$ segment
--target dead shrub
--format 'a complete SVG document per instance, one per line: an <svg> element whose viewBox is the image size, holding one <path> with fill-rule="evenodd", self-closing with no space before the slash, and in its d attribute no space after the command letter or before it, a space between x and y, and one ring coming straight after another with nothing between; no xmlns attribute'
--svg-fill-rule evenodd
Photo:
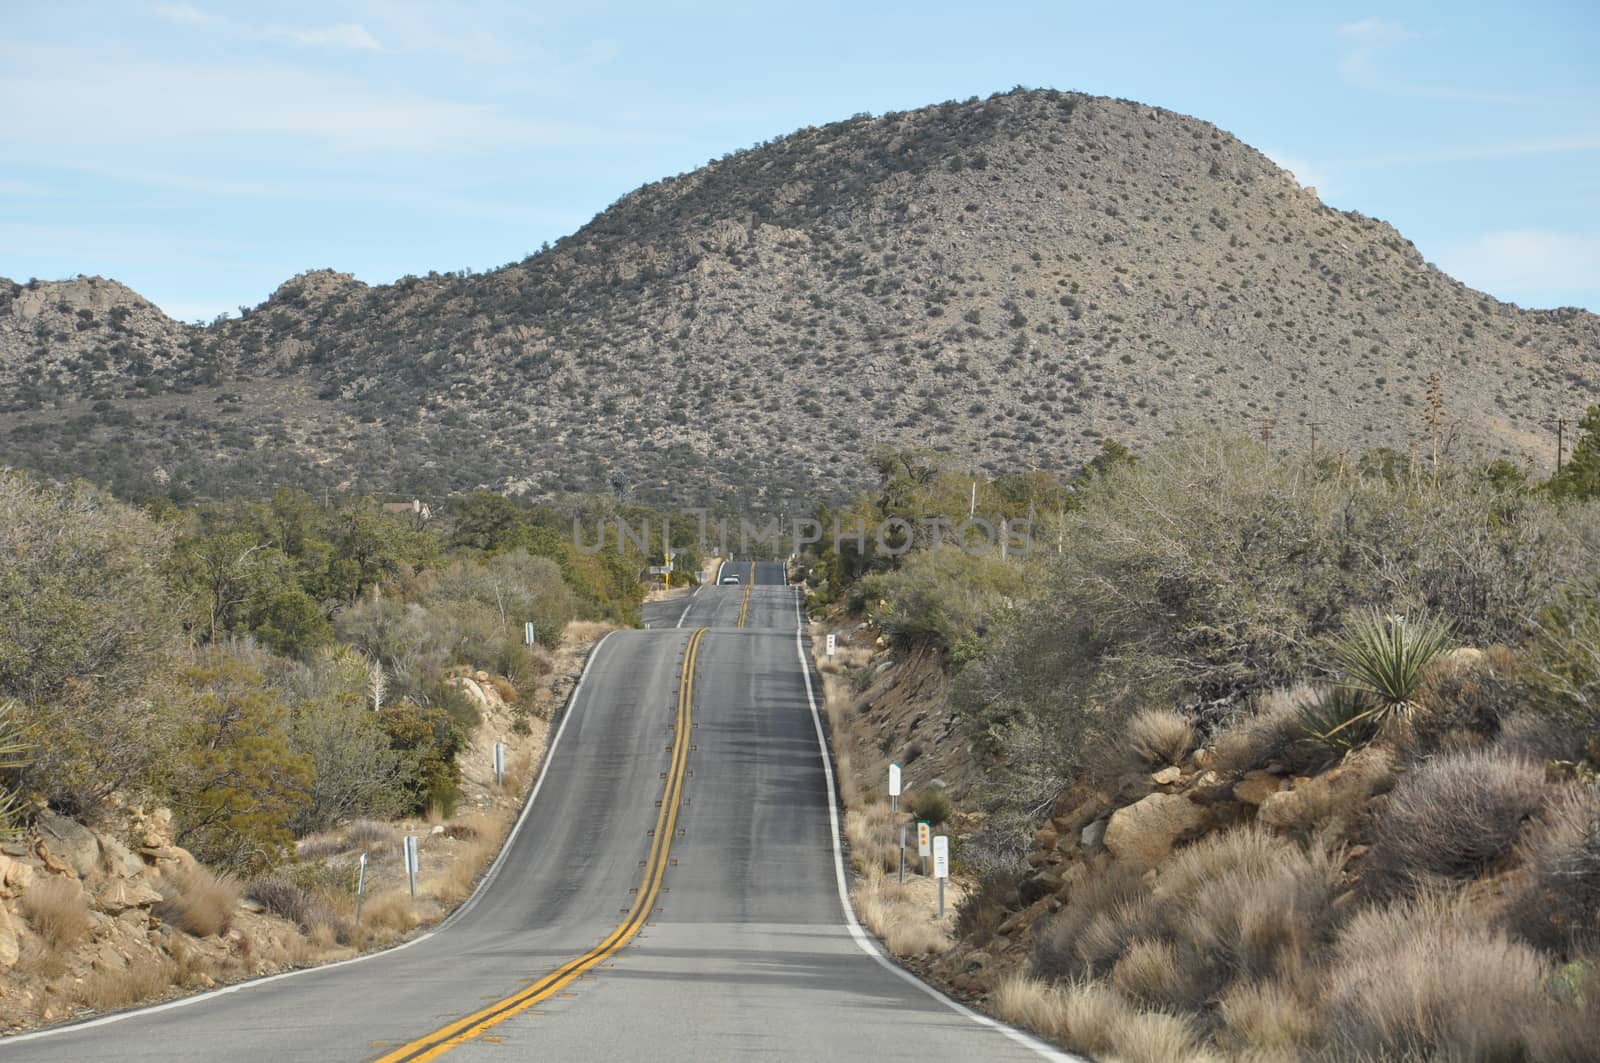
<svg viewBox="0 0 1600 1063"><path fill-rule="evenodd" d="M1511 904L1507 917L1518 934L1530 942L1561 956L1600 942L1600 796L1591 786L1568 786L1535 826L1530 829L1520 849L1528 874L1527 885Z"/></svg>
<svg viewBox="0 0 1600 1063"><path fill-rule="evenodd" d="M345 830L343 838L344 848L340 851L372 851L385 852L398 849L401 844L401 832L389 824L371 820L355 820Z"/></svg>
<svg viewBox="0 0 1600 1063"><path fill-rule="evenodd" d="M1183 984L1183 974L1172 943L1166 941L1138 940L1130 944L1111 971L1110 983L1127 997L1145 1004L1160 1005L1189 996L1188 987Z"/></svg>
<svg viewBox="0 0 1600 1063"><path fill-rule="evenodd" d="M517 703L519 699L519 693L516 687L506 678L496 675L491 675L486 682L492 687L504 702L509 705Z"/></svg>
<svg viewBox="0 0 1600 1063"><path fill-rule="evenodd" d="M353 929L349 921L332 906L326 891L308 888L303 884L283 875L260 876L251 882L244 892L246 897L262 905L268 912L296 924L301 931L308 933L321 925L330 928L341 943L349 943Z"/></svg>
<svg viewBox="0 0 1600 1063"><path fill-rule="evenodd" d="M1411 771L1394 789L1374 829L1374 845L1367 859L1364 884L1378 896L1401 894L1473 878L1510 855L1527 822L1538 812L1547 794L1542 768L1531 762L1486 750L1442 755Z"/></svg>
<svg viewBox="0 0 1600 1063"><path fill-rule="evenodd" d="M63 877L51 876L30 886L21 896L20 909L34 930L52 953L60 954L73 949L84 937L92 924L87 897L77 881Z"/></svg>
<svg viewBox="0 0 1600 1063"><path fill-rule="evenodd" d="M1529 1020L1545 1009L1542 988L1551 970L1536 950L1492 928L1461 899L1427 895L1355 914L1341 936L1327 981L1325 1025L1329 1054L1336 1059L1516 1060L1530 1057Z"/></svg>
<svg viewBox="0 0 1600 1063"><path fill-rule="evenodd" d="M375 896L365 902L362 913L362 927L371 930L381 930L401 934L407 933L418 925L419 919L414 906L406 893L392 892Z"/></svg>
<svg viewBox="0 0 1600 1063"><path fill-rule="evenodd" d="M1600 957L1592 954L1567 964L1555 972L1549 984L1549 999L1544 1013L1528 1023L1532 1058L1537 1063L1588 1063L1593 1060L1600 1041Z"/></svg>
<svg viewBox="0 0 1600 1063"><path fill-rule="evenodd" d="M164 899L154 907L153 912L160 920L196 937L204 937L223 934L231 927L241 894L239 883L229 875L218 875L202 865L195 864L167 871L157 885Z"/></svg>
<svg viewBox="0 0 1600 1063"><path fill-rule="evenodd" d="M1128 721L1124 742L1124 748L1135 770L1152 771L1170 765L1179 765L1194 747L1195 737L1193 726L1188 719L1171 710L1143 710L1133 715Z"/></svg>
<svg viewBox="0 0 1600 1063"><path fill-rule="evenodd" d="M991 1001L997 1015L1005 1021L1055 1040L1064 1040L1066 1035L1066 990L1018 973L1007 976L996 986Z"/></svg>

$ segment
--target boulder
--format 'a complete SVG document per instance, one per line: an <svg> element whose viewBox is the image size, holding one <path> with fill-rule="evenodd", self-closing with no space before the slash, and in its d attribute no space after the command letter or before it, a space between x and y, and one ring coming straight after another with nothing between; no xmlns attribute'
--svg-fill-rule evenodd
<svg viewBox="0 0 1600 1063"><path fill-rule="evenodd" d="M1365 811L1369 800L1376 791L1388 785L1393 779L1393 756L1385 747L1369 746L1350 755L1342 764L1320 775L1297 781L1293 788L1269 795L1260 806L1257 819L1265 825L1283 830L1306 831L1326 828L1341 836L1348 834Z"/></svg>
<svg viewBox="0 0 1600 1063"><path fill-rule="evenodd" d="M1141 868L1152 868L1165 859L1177 841L1201 828L1207 819L1206 811L1180 794L1153 793L1113 814L1106 827L1103 841L1106 848L1122 863Z"/></svg>
<svg viewBox="0 0 1600 1063"><path fill-rule="evenodd" d="M1234 797L1243 803L1259 806L1269 797L1282 789L1285 781L1280 777L1261 770L1253 770L1244 774L1234 786L1232 792Z"/></svg>
<svg viewBox="0 0 1600 1063"><path fill-rule="evenodd" d="M32 881L34 867L5 855L0 854L0 893L10 893L22 890Z"/></svg>
<svg viewBox="0 0 1600 1063"><path fill-rule="evenodd" d="M97 869L100 859L100 845L94 833L80 824L65 817L45 812L36 819L37 832L47 847L81 878L90 875Z"/></svg>
<svg viewBox="0 0 1600 1063"><path fill-rule="evenodd" d="M1177 783L1181 777L1181 769L1175 766L1168 766L1154 773L1151 777L1153 782L1158 785L1171 785Z"/></svg>
<svg viewBox="0 0 1600 1063"><path fill-rule="evenodd" d="M97 835L103 871L110 875L119 878L137 878L143 875L145 868L144 861L133 853L117 839L104 835Z"/></svg>
<svg viewBox="0 0 1600 1063"><path fill-rule="evenodd" d="M490 708L492 703L484 687L472 678L464 677L459 677L447 680L448 684L459 690L480 710L486 710Z"/></svg>
<svg viewBox="0 0 1600 1063"><path fill-rule="evenodd" d="M1034 835L1033 841L1035 848L1047 850L1055 848L1059 839L1059 833L1051 826L1046 826L1037 831Z"/></svg>
<svg viewBox="0 0 1600 1063"><path fill-rule="evenodd" d="M15 920L7 906L0 904L0 969L8 969L17 962L20 954L19 932Z"/></svg>
<svg viewBox="0 0 1600 1063"><path fill-rule="evenodd" d="M111 915L119 915L133 908L149 908L162 900L162 895L146 881L138 879L105 878L93 892L93 902L96 909Z"/></svg>
<svg viewBox="0 0 1600 1063"><path fill-rule="evenodd" d="M1085 826L1079 834L1079 846L1086 851L1092 851L1096 849L1102 844L1107 828L1108 820L1103 817Z"/></svg>

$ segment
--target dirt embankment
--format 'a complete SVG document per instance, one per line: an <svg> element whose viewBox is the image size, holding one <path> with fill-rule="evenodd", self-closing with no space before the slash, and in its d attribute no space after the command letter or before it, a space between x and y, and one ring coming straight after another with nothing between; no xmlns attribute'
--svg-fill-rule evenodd
<svg viewBox="0 0 1600 1063"><path fill-rule="evenodd" d="M40 814L28 836L0 845L0 1030L10 1033L209 989L215 986L333 961L395 944L442 919L466 898L503 842L545 755L551 719L563 708L594 645L611 626L580 622L569 625L546 673L532 690L515 691L501 678L478 673L455 680L478 707L482 719L460 756L462 798L454 816L381 822L360 820L298 842L298 862L250 885L211 872L174 843L172 817L166 809L124 804L108 822L91 827L49 813ZM402 846L407 834L418 837L420 873L414 901L403 869ZM355 885L362 853L369 859L365 898L357 921ZM506 744L504 783L497 784L492 763L495 742Z"/></svg>

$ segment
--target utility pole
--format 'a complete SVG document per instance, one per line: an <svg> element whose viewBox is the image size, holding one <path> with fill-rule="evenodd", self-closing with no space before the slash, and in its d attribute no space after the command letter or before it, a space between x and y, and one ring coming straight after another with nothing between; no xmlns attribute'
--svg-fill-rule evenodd
<svg viewBox="0 0 1600 1063"><path fill-rule="evenodd" d="M1273 431L1276 427L1277 421L1276 417L1263 417L1258 419L1259 427L1259 437L1266 446L1270 447Z"/></svg>
<svg viewBox="0 0 1600 1063"><path fill-rule="evenodd" d="M1317 449L1317 433L1319 428L1324 426L1326 422L1316 421L1309 421L1307 425L1310 435L1310 450L1313 457L1315 456Z"/></svg>

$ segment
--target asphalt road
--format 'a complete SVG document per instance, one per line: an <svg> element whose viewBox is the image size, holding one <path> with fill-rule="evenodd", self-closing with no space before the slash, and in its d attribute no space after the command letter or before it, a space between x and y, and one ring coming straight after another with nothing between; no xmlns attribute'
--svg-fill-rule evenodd
<svg viewBox="0 0 1600 1063"><path fill-rule="evenodd" d="M0 1040L0 1060L97 1060L362 1061L379 1059L558 1060L1018 1060L1054 1055L1036 1042L965 1012L888 963L853 925L841 901L832 805L797 636L797 592L784 585L783 565L743 562L740 586L717 584L647 607L648 630L616 631L599 646L562 722L533 802L486 885L444 927L410 945L350 963L252 982L197 998L36 1035ZM685 654L692 649L694 677L688 702L679 697Z"/></svg>

